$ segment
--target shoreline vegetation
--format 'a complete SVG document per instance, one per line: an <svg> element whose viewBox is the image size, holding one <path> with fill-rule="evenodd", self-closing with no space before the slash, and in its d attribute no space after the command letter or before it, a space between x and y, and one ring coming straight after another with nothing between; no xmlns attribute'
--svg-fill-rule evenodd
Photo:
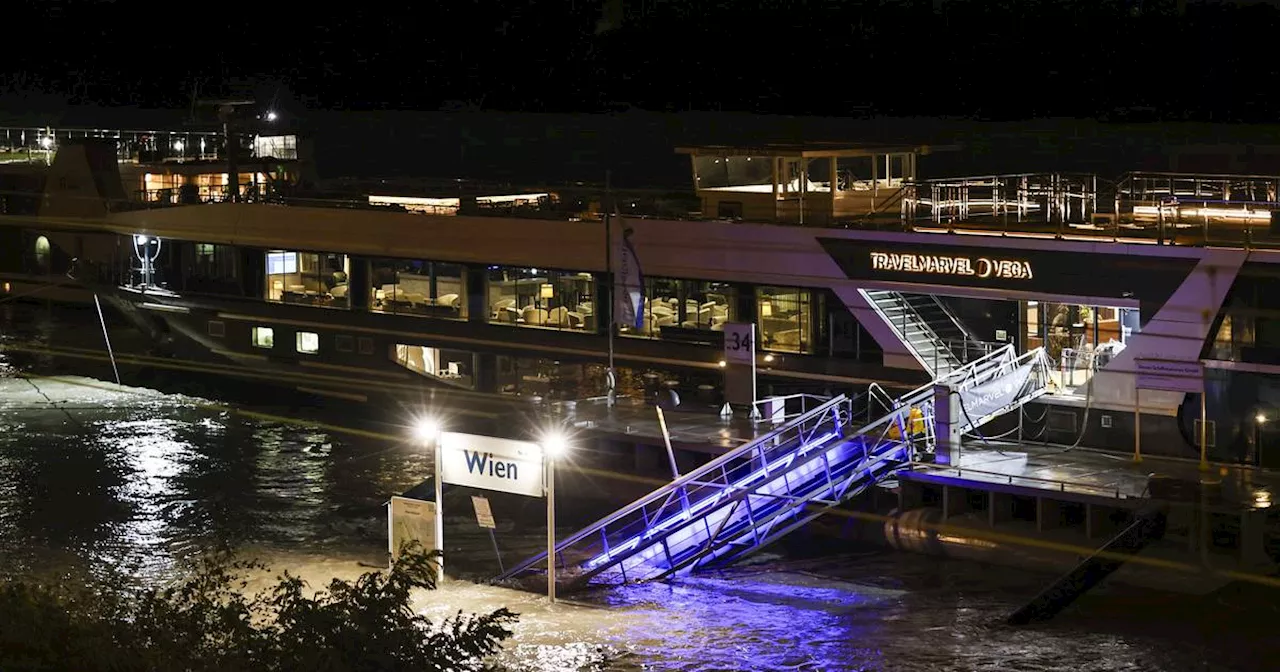
<svg viewBox="0 0 1280 672"><path fill-rule="evenodd" d="M206 555L177 580L164 587L143 587L119 571L88 580L10 578L0 584L0 668L9 672L76 670L83 672L112 671L317 670L363 672L367 670L466 671L489 669L487 660L511 634L518 615L504 608L489 613L468 615L461 613L435 622L415 612L411 605L416 590L434 590L438 553L427 553L416 545L406 547L389 570L369 570L353 580L334 578L322 587L313 587L285 570L261 589L251 590L248 575L270 570L263 563L236 560L226 550Z"/></svg>

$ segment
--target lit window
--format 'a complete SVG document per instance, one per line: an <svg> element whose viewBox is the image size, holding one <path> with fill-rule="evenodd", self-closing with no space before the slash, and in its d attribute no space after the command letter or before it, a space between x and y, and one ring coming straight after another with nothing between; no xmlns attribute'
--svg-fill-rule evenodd
<svg viewBox="0 0 1280 672"><path fill-rule="evenodd" d="M337 335L335 338L335 347L338 352L354 352L354 338L349 335Z"/></svg>
<svg viewBox="0 0 1280 672"><path fill-rule="evenodd" d="M296 348L297 352L307 354L316 354L319 350L319 339L318 334L311 332L300 332L296 332Z"/></svg>
<svg viewBox="0 0 1280 672"><path fill-rule="evenodd" d="M256 347L270 349L274 347L274 333L272 328L268 327L254 327L252 330L252 344Z"/></svg>
<svg viewBox="0 0 1280 672"><path fill-rule="evenodd" d="M298 254L295 252L271 252L267 254L268 274L274 275L296 273L298 272Z"/></svg>
<svg viewBox="0 0 1280 672"><path fill-rule="evenodd" d="M44 271L48 270L51 253L51 245L49 239L44 236L39 236L35 242L35 256L36 262L40 270Z"/></svg>

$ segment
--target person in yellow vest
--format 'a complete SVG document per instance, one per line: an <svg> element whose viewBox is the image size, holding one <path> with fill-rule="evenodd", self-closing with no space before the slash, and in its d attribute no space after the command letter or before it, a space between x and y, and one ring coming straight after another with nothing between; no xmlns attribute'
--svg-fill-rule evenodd
<svg viewBox="0 0 1280 672"><path fill-rule="evenodd" d="M913 437L924 434L926 430L924 416L920 408L916 407L912 407L909 411L905 425L910 436ZM889 437L894 440L899 440L902 438L898 423L894 422L890 427L888 431Z"/></svg>

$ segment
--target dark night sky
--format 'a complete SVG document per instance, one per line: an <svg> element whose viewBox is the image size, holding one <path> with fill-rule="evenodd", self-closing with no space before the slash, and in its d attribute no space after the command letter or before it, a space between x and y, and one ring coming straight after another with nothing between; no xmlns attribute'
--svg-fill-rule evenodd
<svg viewBox="0 0 1280 672"><path fill-rule="evenodd" d="M6 109L62 103L186 108L197 83L203 96L225 94L233 84L300 100L306 107L335 109L438 109L454 100L500 110L597 111L631 105L653 110L716 109L795 114L957 115L996 118L1052 115L1101 116L1126 107L1167 118L1266 121L1280 118L1280 13L1273 2L1234 3L1187 0L640 0L455 1L434 3L168 3L54 0L19 0L5 4L0 23L8 28L0 52L0 106Z"/></svg>

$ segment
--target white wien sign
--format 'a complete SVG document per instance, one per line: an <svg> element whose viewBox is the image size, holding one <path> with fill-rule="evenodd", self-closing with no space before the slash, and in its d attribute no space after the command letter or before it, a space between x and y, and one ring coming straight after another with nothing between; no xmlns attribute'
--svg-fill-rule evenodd
<svg viewBox="0 0 1280 672"><path fill-rule="evenodd" d="M544 496L544 474L542 449L536 443L460 433L446 432L440 435L441 482L503 492L539 497Z"/></svg>

